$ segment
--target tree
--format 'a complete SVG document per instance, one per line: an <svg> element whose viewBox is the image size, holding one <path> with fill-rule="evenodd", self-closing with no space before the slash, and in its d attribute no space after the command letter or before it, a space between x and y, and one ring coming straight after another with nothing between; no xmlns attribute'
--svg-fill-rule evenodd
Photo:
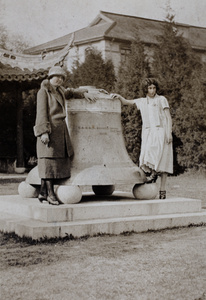
<svg viewBox="0 0 206 300"><path fill-rule="evenodd" d="M189 168L202 169L206 169L206 100L205 102L206 94L206 87L203 78L205 78L204 74L204 70L202 66L198 64L194 66L193 71L190 77L190 81L186 82L184 86L181 91L182 93L182 98L179 106L177 109L177 115L176 122L179 126L176 126L176 132L178 136L181 136L181 140L183 145L179 147L178 152L179 160L183 166Z"/></svg>
<svg viewBox="0 0 206 300"><path fill-rule="evenodd" d="M149 61L145 53L144 45L139 38L138 30L136 28L135 37L131 44L131 50L127 57L126 61L120 66L116 87L117 91L122 95L129 98L133 99L138 96L138 97L142 95L141 86L141 82L144 77L148 77L150 73Z"/></svg>
<svg viewBox="0 0 206 300"><path fill-rule="evenodd" d="M157 36L158 43L155 49L153 58L152 69L154 76L158 78L162 87L162 94L168 99L171 109L171 113L173 121L174 145L175 165L178 169L177 161L183 168L198 167L206 166L202 159L205 158L206 153L202 146L201 139L206 136L203 129L205 125L203 118L205 121L205 110L202 109L205 105L205 90L201 79L202 69L202 65L199 58L195 56L189 43L179 33L175 25L174 16L168 15L167 20L163 26L161 36Z"/></svg>
<svg viewBox="0 0 206 300"><path fill-rule="evenodd" d="M83 63L79 63L79 61L76 61L73 67L71 77L72 84L74 87L83 86L96 86L96 88L101 88L106 90L109 92L113 91L115 79L115 75L113 63L109 60L103 60L101 52L98 51L94 49L90 49L90 50L87 54L84 62Z"/></svg>
<svg viewBox="0 0 206 300"><path fill-rule="evenodd" d="M131 44L131 51L127 58L126 63L122 64L119 70L118 77L116 85L116 91L120 94L128 99L134 99L142 96L141 86L141 82L144 77L148 77L150 72L149 62L145 53L143 44L139 38L138 31L136 31L135 38ZM140 152L141 142L141 132L142 124L141 117L140 113L135 106L122 106L122 119L123 131L126 143L127 150L130 155L132 160L138 164Z"/></svg>
<svg viewBox="0 0 206 300"><path fill-rule="evenodd" d="M175 24L174 20L174 16L167 15L167 21L163 25L161 35L157 36L157 45L154 49L153 61L152 66L152 71L154 76L158 78L160 82L162 87L162 91L169 100L171 105L172 111L175 112L178 106L182 96L181 91L181 86L186 78L190 76L191 70L191 57L190 46L188 42L180 35Z"/></svg>
<svg viewBox="0 0 206 300"><path fill-rule="evenodd" d="M0 29L1 33L0 38L0 48L5 49L7 49L6 43L7 39L7 34L6 30L4 26L0 25Z"/></svg>
<svg viewBox="0 0 206 300"><path fill-rule="evenodd" d="M9 34L9 33L5 27L6 26L4 26L0 24L0 33L1 31L0 38L0 48L7 50L22 53L25 48L29 47L29 43L20 35L16 35Z"/></svg>

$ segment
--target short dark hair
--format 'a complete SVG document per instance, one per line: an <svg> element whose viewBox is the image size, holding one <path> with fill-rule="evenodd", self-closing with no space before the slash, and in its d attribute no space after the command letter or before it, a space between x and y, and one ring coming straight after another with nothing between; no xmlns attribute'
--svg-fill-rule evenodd
<svg viewBox="0 0 206 300"><path fill-rule="evenodd" d="M145 95L148 93L148 88L150 85L154 85L156 86L156 90L158 93L159 89L159 85L158 81L154 78L145 78L144 80L143 78L142 85L142 90Z"/></svg>

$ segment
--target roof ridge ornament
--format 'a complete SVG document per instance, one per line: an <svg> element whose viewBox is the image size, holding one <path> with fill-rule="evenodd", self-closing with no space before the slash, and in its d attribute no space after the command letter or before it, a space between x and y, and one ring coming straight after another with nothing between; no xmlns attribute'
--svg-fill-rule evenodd
<svg viewBox="0 0 206 300"><path fill-rule="evenodd" d="M39 55L33 55L20 53L16 53L11 51L0 48L0 62L5 65L9 65L13 68L17 67L21 69L21 70L28 69L31 71L41 69L47 69L53 66L59 64L57 65L63 66L64 61L67 56L68 55L70 50L74 45L74 33L73 33L67 45L61 50L56 53L52 54L47 53L45 48L45 51Z"/></svg>

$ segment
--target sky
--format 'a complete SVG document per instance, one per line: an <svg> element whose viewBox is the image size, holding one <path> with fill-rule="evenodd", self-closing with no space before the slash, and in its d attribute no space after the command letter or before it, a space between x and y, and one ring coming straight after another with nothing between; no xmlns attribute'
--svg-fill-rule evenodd
<svg viewBox="0 0 206 300"><path fill-rule="evenodd" d="M9 33L21 35L29 42L31 46L37 45L49 41L85 27L89 25L95 18L101 10L104 11L140 17L159 20L165 20L168 10L167 8L170 7L170 13L175 15L175 22L182 23L202 27L206 27L206 19L205 15L206 9L206 0L0 0L0 24L5 26Z"/></svg>

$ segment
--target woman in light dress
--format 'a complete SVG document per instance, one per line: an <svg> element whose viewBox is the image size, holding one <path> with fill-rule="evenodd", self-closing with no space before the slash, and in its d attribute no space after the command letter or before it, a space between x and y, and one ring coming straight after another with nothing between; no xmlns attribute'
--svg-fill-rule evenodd
<svg viewBox="0 0 206 300"><path fill-rule="evenodd" d="M148 78L143 81L143 91L146 97L132 100L128 100L117 94L112 94L112 97L120 100L123 105L136 105L137 109L140 110L142 121L142 136L141 149L139 161L139 165L144 172L150 175L147 179L147 183L156 182L159 173L161 177L159 199L166 199L166 182L168 173L173 174L173 158L172 135L172 121L168 102L166 98L157 94L159 87L157 80L153 78Z"/></svg>

